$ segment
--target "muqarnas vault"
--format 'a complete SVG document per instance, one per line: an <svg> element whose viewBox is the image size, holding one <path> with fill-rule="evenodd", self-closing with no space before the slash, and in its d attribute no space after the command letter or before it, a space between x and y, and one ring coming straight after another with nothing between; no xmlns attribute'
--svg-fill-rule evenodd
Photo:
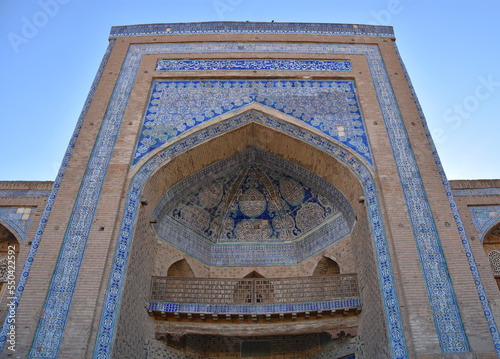
<svg viewBox="0 0 500 359"><path fill-rule="evenodd" d="M417 98L396 46L391 26L289 23L214 22L123 26L111 28L109 43L55 182L0 182L0 266L3 357L66 358L497 358L500 352L499 291L495 278L500 275L500 180L447 181ZM15 291L10 284L9 256L16 258ZM15 318L15 353L12 348L11 318Z"/></svg>

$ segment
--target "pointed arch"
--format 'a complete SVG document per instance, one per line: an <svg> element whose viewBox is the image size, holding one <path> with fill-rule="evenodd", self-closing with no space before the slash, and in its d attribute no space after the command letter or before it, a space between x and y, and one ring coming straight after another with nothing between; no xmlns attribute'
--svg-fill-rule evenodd
<svg viewBox="0 0 500 359"><path fill-rule="evenodd" d="M251 102L251 103L218 116L209 121L196 131L203 132L209 127L214 129L223 127L223 132L229 131L250 123L257 123L262 124L297 137L308 142L313 141L318 143L331 142L343 152L348 153L362 163L363 167L367 168L373 176L374 172L374 164L369 151L366 153L358 153L354 148L350 148L347 144L335 138L327 136L324 132L300 120L293 116L258 102ZM149 149L146 154L142 154L131 166L131 173L134 174L139 171L146 164L169 148L172 148L174 144L185 142L187 138L193 137L193 130L181 134L160 146L153 149ZM308 134L308 140L298 133ZM299 131L291 131L290 128L296 127ZM265 120L267 119L274 119L273 123ZM214 135L220 135L220 131L216 131ZM205 135L203 139L209 139Z"/></svg>
<svg viewBox="0 0 500 359"><path fill-rule="evenodd" d="M483 243L491 243L496 242L500 243L500 219L497 219L496 221L489 226L489 228L485 229L484 232Z"/></svg>
<svg viewBox="0 0 500 359"><path fill-rule="evenodd" d="M323 256L318 262L313 272L313 276L326 276L331 275L340 274L340 268L337 262L325 256Z"/></svg>
<svg viewBox="0 0 500 359"><path fill-rule="evenodd" d="M488 229L484 231L484 235L482 241L483 247L488 259L490 265L493 272L494 278L499 289L500 289L500 220L498 220L491 225L490 225Z"/></svg>
<svg viewBox="0 0 500 359"><path fill-rule="evenodd" d="M175 185L189 177L193 184L199 184L200 179L192 175L211 165L251 148L256 148L303 168L310 173L322 177L344 194L357 216L351 237L356 246L366 249L377 263L378 271L365 271L366 276L379 283L379 292L375 291L365 306L366 311L378 301L383 303L386 313L392 313L397 317L388 327L389 333L402 331L399 308L382 217L372 169L354 153L325 138L302 127L258 111L248 111L229 119L199 128L150 157L142 159L130 173L130 184L109 282L98 336L112 335L116 327L122 327L138 321L141 314L129 313L127 308L134 308L147 294L145 285L144 292L123 296L123 291L127 291L127 284L123 280L128 270L127 263L131 243L139 238L134 237L134 227L145 227L154 218L153 211L158 205L162 195ZM237 256L222 252L220 266L228 265ZM210 243L200 241L198 249L202 254L210 249ZM147 198L150 205L139 208L139 198ZM122 298L119 306L106 305L118 298ZM124 314L118 319L119 308L126 308ZM361 196L366 197L366 202L357 201ZM371 233L372 245L365 233ZM381 312L378 320L384 320ZM267 258L274 259L272 252ZM132 249L142 247L134 244ZM162 225L156 222L155 227Z"/></svg>
<svg viewBox="0 0 500 359"><path fill-rule="evenodd" d="M21 235L16 231L14 227L9 225L6 221L0 221L0 243L4 241L7 237L9 242L15 242L18 246L17 246L19 249L19 246L23 241L23 239Z"/></svg>

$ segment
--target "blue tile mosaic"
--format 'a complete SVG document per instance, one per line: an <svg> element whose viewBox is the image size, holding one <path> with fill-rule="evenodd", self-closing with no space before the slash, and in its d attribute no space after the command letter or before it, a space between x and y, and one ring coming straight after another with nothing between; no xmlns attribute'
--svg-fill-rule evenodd
<svg viewBox="0 0 500 359"><path fill-rule="evenodd" d="M239 304L216 304L218 305L204 304L174 303L164 302L149 302L147 310L171 312L217 314L255 314L278 313L286 313L312 311L316 311L321 310L325 311L337 309L354 308L361 307L361 302L359 298L350 298L350 299L326 301L322 302L293 303L287 304L260 304L255 305Z"/></svg>
<svg viewBox="0 0 500 359"><path fill-rule="evenodd" d="M155 71L189 71L200 70L204 71L211 70L276 70L299 71L352 71L351 61L345 60L286 60L266 59L264 60L158 60Z"/></svg>
<svg viewBox="0 0 500 359"><path fill-rule="evenodd" d="M18 208L6 207L4 208L0 208L0 223L6 225L7 228L15 233L21 240L24 243L33 218L32 213L36 210L33 208Z"/></svg>
<svg viewBox="0 0 500 359"><path fill-rule="evenodd" d="M299 34L332 35L369 36L390 37L394 37L393 27L389 26L357 25L349 24L326 24L310 23L248 22L244 23L240 22L204 22L200 23L185 23L149 24L125 26L115 26L111 28L110 37L137 36L201 34L204 33L213 34L257 33L260 34L266 33L279 34Z"/></svg>
<svg viewBox="0 0 500 359"><path fill-rule="evenodd" d="M468 207L475 227L478 233L479 240L482 242L485 234L498 222L500 222L500 206L472 206Z"/></svg>
<svg viewBox="0 0 500 359"><path fill-rule="evenodd" d="M428 125L409 76L398 50L397 45L393 42L395 50L399 57L400 62L410 89L422 123L437 166L439 171L440 176L456 223L469 265L483 310L486 320L489 326L491 335L494 343L498 358L500 358L500 335L492 313L486 293L484 289L469 241L463 225L462 219L458 210L450 184L447 178L429 129ZM494 193L497 190L492 189ZM489 190L485 192L488 194Z"/></svg>
<svg viewBox="0 0 500 359"><path fill-rule="evenodd" d="M373 167L373 162L363 121L361 115L353 81L327 80L280 80L201 80L153 81L149 103L144 117L142 129L136 148L133 165L155 149L178 137L187 131L230 111L243 107L255 102L279 111L293 117L318 130L354 150Z"/></svg>
<svg viewBox="0 0 500 359"><path fill-rule="evenodd" d="M94 94L110 55L115 42L115 40L111 40L104 55L86 100L65 154L60 168L47 201L30 248L27 258L17 284L16 292L13 299L16 311L24 289L28 276L49 217L62 180L81 129L86 115ZM44 352L33 350L29 357L40 358L56 358L60 340L52 340L50 333L47 337L47 344L45 344L50 350ZM0 348L4 347L10 325L6 319L3 324L0 334ZM53 303L55 310L65 310L69 306L68 297L64 297L59 303ZM65 323L66 316L62 315L63 319L57 323L57 326L50 327L54 330L61 332L61 337L64 325L61 327L60 323ZM49 327L44 327L46 332Z"/></svg>
<svg viewBox="0 0 500 359"><path fill-rule="evenodd" d="M32 190L0 190L0 197L47 197L49 196L51 192L50 191Z"/></svg>
<svg viewBox="0 0 500 359"><path fill-rule="evenodd" d="M480 189L470 189L456 190L452 190L453 197L454 196L475 196L496 195L500 195L500 188L484 188Z"/></svg>
<svg viewBox="0 0 500 359"><path fill-rule="evenodd" d="M296 127L275 121L276 129L308 142L334 156L349 167L360 179L364 186L369 212L374 242L377 249L377 261L387 321L388 333L393 358L403 358L407 356L401 321L392 272L375 186L368 169L357 157L332 143ZM125 60L105 117L96 148L101 148L102 152L93 154L88 174L93 173L94 181L82 183L82 193L98 194L107 169L107 159L111 154L116 137L142 55L149 53L238 52L240 45L236 43L186 43L178 44L132 45ZM128 253L137 208L143 183L150 175L150 170L166 160L165 156L176 156L170 150L174 149L178 152L190 147L190 143L183 146L175 145L146 162L139 171L131 185L127 199L127 209L123 219L119 240L116 250L94 357L109 357L113 338ZM378 95L382 98L390 87L381 56L375 45L356 45L289 43L253 43L247 45L255 52L325 53L366 54ZM50 314L61 325L53 326L39 325L36 339L43 342L44 357L57 354L72 295L70 290L70 294L53 301L48 299L47 304L54 308ZM94 206L76 206L75 211L82 220L69 225L81 224L83 230L81 240L85 241L94 211ZM50 299L55 293L55 288L63 278L55 277L49 293ZM79 269L80 263L77 259L74 263L66 263L67 270ZM78 246L77 256L83 256L84 246ZM213 136L205 131L199 131L204 133L201 139ZM382 106L397 106L390 101ZM33 352L33 356L41 357L39 352Z"/></svg>
<svg viewBox="0 0 500 359"><path fill-rule="evenodd" d="M292 163L286 163L284 170L280 165L288 162L274 155L252 148L205 168L169 190L154 210L153 216L159 220L156 230L159 237L179 249L211 266L247 266L294 265L319 252L348 235L355 221L355 214L349 202L339 190L323 179ZM267 116L254 110L229 120L245 123L255 122L264 123ZM194 183L207 185L194 187ZM302 182L298 178L308 181Z"/></svg>

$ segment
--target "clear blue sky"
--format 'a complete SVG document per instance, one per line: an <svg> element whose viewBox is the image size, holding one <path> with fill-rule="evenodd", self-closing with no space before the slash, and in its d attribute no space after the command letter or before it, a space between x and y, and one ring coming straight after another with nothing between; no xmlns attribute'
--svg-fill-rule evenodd
<svg viewBox="0 0 500 359"><path fill-rule="evenodd" d="M108 43L108 37L111 26L150 23L215 21L252 21L348 23L394 26L398 46L418 95L449 179L500 178L500 38L497 24L500 4L497 0L477 1L378 0L374 1L214 0L185 0L181 1L159 0L43 0L37 1L2 0L0 4L0 50L1 58L0 107L0 180L53 180L56 174L88 92ZM23 28L27 22L38 24L29 32Z"/></svg>

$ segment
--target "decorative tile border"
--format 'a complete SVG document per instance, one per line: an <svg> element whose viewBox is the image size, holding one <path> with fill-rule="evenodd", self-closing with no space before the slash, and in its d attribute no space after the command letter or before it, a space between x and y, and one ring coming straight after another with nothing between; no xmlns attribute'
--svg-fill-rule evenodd
<svg viewBox="0 0 500 359"><path fill-rule="evenodd" d="M469 348L449 275L430 207L427 200L426 194L399 109L388 75L378 47L373 47L366 54L375 89L396 164L417 247L432 310L434 314L434 320L442 353L467 352Z"/></svg>
<svg viewBox="0 0 500 359"><path fill-rule="evenodd" d="M0 190L0 197L48 197L51 193L51 191L33 190Z"/></svg>
<svg viewBox="0 0 500 359"><path fill-rule="evenodd" d="M262 60L257 60L158 60L155 71L194 71L199 70L203 71L212 70L276 70L299 71L352 71L351 62L348 60L283 60L270 59Z"/></svg>
<svg viewBox="0 0 500 359"><path fill-rule="evenodd" d="M285 313L324 310L351 308L361 307L361 300L358 298L350 298L352 299L325 301L321 302L295 303L283 304L263 304L257 305L231 304L217 304L219 305L203 304L176 303L162 302L149 302L148 310L171 312L211 313L224 314L252 314L275 313Z"/></svg>
<svg viewBox="0 0 500 359"><path fill-rule="evenodd" d="M500 195L500 188L484 188L480 189L470 189L456 190L452 190L453 197L454 196L477 196L482 195L480 196L491 195Z"/></svg>
<svg viewBox="0 0 500 359"><path fill-rule="evenodd" d="M500 221L500 206L471 206L468 207L475 227L478 232L478 236L481 243L484 237L484 236L492 226L496 223Z"/></svg>
<svg viewBox="0 0 500 359"><path fill-rule="evenodd" d="M182 23L150 24L123 26L115 26L111 28L110 37L139 36L200 34L204 33L209 34L223 34L254 33L263 34L267 33L272 34L299 34L322 35L376 36L379 37L394 37L393 27L389 26L359 25L345 24L293 23L235 22L202 22L200 23Z"/></svg>
<svg viewBox="0 0 500 359"><path fill-rule="evenodd" d="M166 162L181 153L203 142L239 127L240 123L234 119L202 130L168 147L148 160L135 175L129 189L126 205L109 281L107 292L94 354L94 358L110 358L119 306L130 246L137 212L142 189L150 176L154 172ZM377 263L382 294L386 315L389 339L393 358L407 358L406 346L403 333L399 308L387 243L375 185L370 173L363 163L350 153L337 145L292 124L261 114L268 119L264 123L269 127L306 142L333 156L350 168L353 173L359 178L364 188L376 254Z"/></svg>
<svg viewBox="0 0 500 359"><path fill-rule="evenodd" d="M60 168L47 201L46 205L36 232L29 250L28 256L19 279L15 295L13 300L15 304L16 311L28 277L32 264L50 214L63 177L83 123L94 94L110 55L115 42L115 40L111 40L104 55L86 100L65 154ZM2 349L5 343L10 325L6 317L0 333L0 346ZM48 358L57 356L57 350L52 350L40 356L41 353L33 353L33 357L44 357ZM56 306L56 310L61 309ZM60 332L62 338L62 329ZM57 343L57 349L60 342Z"/></svg>
<svg viewBox="0 0 500 359"><path fill-rule="evenodd" d="M429 129L427 123L410 78L402 60L395 42L394 45L395 50L399 57L400 62L405 74L406 79L410 89L422 123L437 166L455 220L466 255L475 283L479 298L481 302L486 320L489 326L492 337L498 357L500 358L500 335L496 324L480 277L469 241L466 233L455 201L453 196L453 192L447 178Z"/></svg>
<svg viewBox="0 0 500 359"><path fill-rule="evenodd" d="M4 222L3 223L7 225L9 229L14 231L24 244L27 234L33 218L30 214L34 212L36 208L18 208L6 207L4 208L0 208L0 223Z"/></svg>

